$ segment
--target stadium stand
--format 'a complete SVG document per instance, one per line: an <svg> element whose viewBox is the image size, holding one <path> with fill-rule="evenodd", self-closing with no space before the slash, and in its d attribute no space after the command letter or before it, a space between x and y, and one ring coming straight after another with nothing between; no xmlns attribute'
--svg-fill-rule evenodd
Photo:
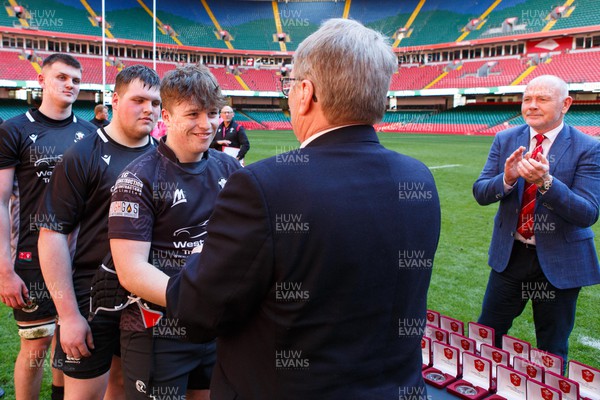
<svg viewBox="0 0 600 400"><path fill-rule="evenodd" d="M26 81L27 80L37 80L37 72L28 60L20 58L21 51L2 50L0 53L0 79L5 79Z"/></svg>
<svg viewBox="0 0 600 400"><path fill-rule="evenodd" d="M492 87L508 85L526 69L522 59L518 58L512 58L508 59L497 59L486 61L476 61L464 62L462 66L449 72L448 75L431 87L435 89L442 88Z"/></svg>
<svg viewBox="0 0 600 400"><path fill-rule="evenodd" d="M219 23L221 28L229 32L233 39L231 42L234 48L253 50L279 50L279 46L273 39L273 35L277 30L274 20L272 6L270 2L252 2L236 0L226 2L220 1L207 1L207 3Z"/></svg>
<svg viewBox="0 0 600 400"><path fill-rule="evenodd" d="M390 88L392 90L417 90L422 89L431 82L443 72L443 66L438 64L439 65L423 66L400 66L399 71L392 76L392 80Z"/></svg>
<svg viewBox="0 0 600 400"><path fill-rule="evenodd" d="M242 75L244 80L252 90L261 91L279 91L279 76L276 75L276 71L272 69L258 69L248 68L246 69L241 69Z"/></svg>
<svg viewBox="0 0 600 400"><path fill-rule="evenodd" d="M238 124L243 126L245 128L251 130L259 129L260 130L265 129L267 128L263 125L247 116L244 112L237 110L235 112L235 120Z"/></svg>
<svg viewBox="0 0 600 400"><path fill-rule="evenodd" d="M577 52L559 54L551 57L549 62L541 64L522 82L526 84L535 77L546 74L550 74L559 76L569 83L600 82L600 68L597 67L600 65L600 51L583 51Z"/></svg>
<svg viewBox="0 0 600 400"><path fill-rule="evenodd" d="M221 66L210 66L211 72L213 73L220 84L222 89L231 90L245 90L236 79L234 75L228 72L225 67Z"/></svg>
<svg viewBox="0 0 600 400"><path fill-rule="evenodd" d="M573 8L568 17L564 17L557 20L556 24L551 28L554 30L594 25L600 25L600 16L597 9L600 7L600 2L597 0L577 0L573 2Z"/></svg>
<svg viewBox="0 0 600 400"><path fill-rule="evenodd" d="M316 2L311 4L311 7L306 7L304 3L291 2L287 3L279 3L279 11L283 31L290 37L290 43L286 46L289 51L295 50L300 42L319 27L320 23L325 19L342 17L344 5L343 1L337 2Z"/></svg>
<svg viewBox="0 0 600 400"><path fill-rule="evenodd" d="M215 75L224 90L279 92L279 65L270 60L262 67L251 67L241 55L258 58L268 51L268 57L289 57L290 53L282 53L274 35L278 31L287 33L287 50L291 51L325 19L342 16L348 10L350 16L392 37L401 28L411 26L400 43L400 51L407 48L418 53L426 51L429 45L445 46L457 40L468 23L486 13L485 19L466 36L466 40L498 38L527 33L600 25L600 16L595 11L600 5L600 0L575 0L565 3L561 16L555 21L548 17L560 5L551 0L505 0L501 2L452 0L405 1L381 0L375 8L372 1L364 0L342 1L285 2L254 2L239 0L224 2L216 0L183 0L175 2L158 1L156 18L172 28L172 36L157 32L158 52L165 61L157 61L156 68L160 76L177 66L179 48L171 46L179 42L203 51L214 49L217 57L203 59ZM543 40L521 40L521 49L501 57L508 44L491 45L497 51L489 53L490 57L470 59L465 55L465 47L458 46L441 58L448 61L425 58L421 64L415 63L415 58L400 58L398 72L392 76L390 91L408 91L483 88L526 84L535 77L544 74L556 74L572 84L600 82L600 36L576 39L572 35L562 39L561 50L538 53L530 50ZM378 128L382 130L482 134L491 134L522 121L513 106L470 105L443 111L397 111L387 113ZM13 29L22 21L29 21L31 28L23 32L49 31L53 35L67 34L86 35L82 41L100 37L102 31L90 21L90 13L100 14L100 2L96 0L28 0L26 5L29 15L18 21L7 2L0 12L0 25ZM109 42L121 56L120 39L149 43L152 39L152 14L150 0L123 0L107 3L107 21L118 42ZM37 80L35 66L26 59L31 44L4 37L0 58L0 78L20 82ZM288 115L280 111L256 111L250 103L243 103L250 111L238 110L238 120L250 129L291 129ZM566 117L588 133L597 135L597 109L588 104L570 112ZM75 54L84 67L83 83L100 84L102 79L102 59L97 55ZM106 71L107 84L112 84L121 67L138 63L152 67L152 61L125 57L115 58L111 56ZM225 30L233 37L228 43L220 39L218 30ZM511 30L501 28L508 18L514 18ZM533 56L543 58L538 65L529 69ZM228 46L238 53L221 55ZM49 49L35 53L41 57L50 53ZM15 104L9 103L8 110L14 110ZM237 78L230 68L236 68ZM444 108L453 103L449 100Z"/></svg>
<svg viewBox="0 0 600 400"><path fill-rule="evenodd" d="M292 129L292 128L289 116L284 114L284 112L280 111L244 111L245 114L252 119L259 122L269 130L288 130Z"/></svg>

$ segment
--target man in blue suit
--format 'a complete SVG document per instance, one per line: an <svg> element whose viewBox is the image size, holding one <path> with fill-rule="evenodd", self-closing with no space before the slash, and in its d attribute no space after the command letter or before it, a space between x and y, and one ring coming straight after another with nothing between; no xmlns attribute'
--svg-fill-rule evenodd
<svg viewBox="0 0 600 400"><path fill-rule="evenodd" d="M167 317L184 324L191 339L202 341L217 337L217 359L211 384L211 399L392 399L427 396L421 374L422 361L420 343L426 320L426 299L440 228L440 204L432 175L424 163L381 147L372 125L383 118L390 79L398 64L388 42L378 33L352 20L333 19L301 43L294 56L294 69L281 88L289 98L293 129L302 147L250 165L231 175L219 197L207 228L207 237L201 254L191 254L181 274L168 280L168 289L151 299L167 304Z"/></svg>
<svg viewBox="0 0 600 400"><path fill-rule="evenodd" d="M489 263L492 268L483 302L482 311L479 322L496 329L496 345L500 347L502 335L507 333L516 317L521 314L528 300L532 300L533 312L538 348L561 356L566 360L568 349L568 339L574 325L577 297L582 286L597 284L600 280L600 270L591 227L598 219L600 200L600 142L562 122L572 102L566 83L559 78L547 75L535 78L527 86L523 96L522 114L527 124L498 133L492 145L486 165L473 187L474 197L480 205L487 205L499 201L489 253Z"/></svg>

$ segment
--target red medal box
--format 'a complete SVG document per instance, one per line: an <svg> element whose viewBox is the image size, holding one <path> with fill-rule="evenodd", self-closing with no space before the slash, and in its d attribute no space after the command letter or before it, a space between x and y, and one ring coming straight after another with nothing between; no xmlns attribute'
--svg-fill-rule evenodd
<svg viewBox="0 0 600 400"><path fill-rule="evenodd" d="M441 328L450 332L459 333L457 334L464 335L464 323L461 321L450 317L444 316L440 316L440 328Z"/></svg>
<svg viewBox="0 0 600 400"><path fill-rule="evenodd" d="M495 389L496 387L496 376L497 366L500 365L508 366L510 356L508 352L506 351L487 344L481 344L481 357L488 359L492 362L492 388Z"/></svg>
<svg viewBox="0 0 600 400"><path fill-rule="evenodd" d="M578 383L559 374L547 370L545 376L545 383L551 387L555 388L560 390L562 394L562 400L579 400L579 385Z"/></svg>
<svg viewBox="0 0 600 400"><path fill-rule="evenodd" d="M564 361L562 357L537 349L531 349L530 354L530 360L535 364L543 366L546 372L550 371L555 373L561 375L563 370Z"/></svg>
<svg viewBox="0 0 600 400"><path fill-rule="evenodd" d="M422 372L425 382L437 388L441 388L445 387L457 379L459 372L459 350L456 348L440 342L435 341L432 343L433 351L433 364L431 368L426 369Z"/></svg>
<svg viewBox="0 0 600 400"><path fill-rule="evenodd" d="M497 393L487 398L489 400L527 400L527 376L508 367L502 365L498 365L497 370Z"/></svg>
<svg viewBox="0 0 600 400"><path fill-rule="evenodd" d="M431 339L427 337L422 337L421 341L422 357L422 369L426 369L432 365L432 360Z"/></svg>
<svg viewBox="0 0 600 400"><path fill-rule="evenodd" d="M540 382L544 382L544 372L545 372L543 367L521 357L515 356L513 360L513 367L516 371L521 372L527 375L530 380L532 379Z"/></svg>
<svg viewBox="0 0 600 400"><path fill-rule="evenodd" d="M600 400L600 370L591 367L583 364L576 361L570 360L568 365L568 377L580 384L579 385L580 395L583 400Z"/></svg>
<svg viewBox="0 0 600 400"><path fill-rule="evenodd" d="M507 335L503 335L502 340L502 349L508 351L510 355L510 359L509 361L510 365L513 365L513 360L514 356L518 356L527 359L529 359L531 345L527 342Z"/></svg>
<svg viewBox="0 0 600 400"><path fill-rule="evenodd" d="M493 347L494 343L495 333L494 329L474 322L468 322L468 337L473 339L476 341L477 351L480 352L481 350L481 345L485 343Z"/></svg>
<svg viewBox="0 0 600 400"><path fill-rule="evenodd" d="M436 311L431 310L427 310L426 316L427 320L427 324L437 327L440 327L440 313Z"/></svg>
<svg viewBox="0 0 600 400"><path fill-rule="evenodd" d="M463 378L451 384L447 387L447 391L452 394L466 400L478 400L482 399L490 394L492 379L492 362L471 352L465 352L463 355Z"/></svg>
<svg viewBox="0 0 600 400"><path fill-rule="evenodd" d="M449 332L445 330L435 326L427 324L425 328L425 332L424 336L428 337L432 339L432 341L437 341L442 343L449 344Z"/></svg>
<svg viewBox="0 0 600 400"><path fill-rule="evenodd" d="M561 400L561 394L560 390L553 388L548 385L542 383L535 380L527 380L527 400Z"/></svg>
<svg viewBox="0 0 600 400"><path fill-rule="evenodd" d="M466 337L457 333L451 332L450 335L450 345L458 348L460 352L461 356L461 364L462 362L462 354L465 352L469 352L476 353L476 344L475 340Z"/></svg>

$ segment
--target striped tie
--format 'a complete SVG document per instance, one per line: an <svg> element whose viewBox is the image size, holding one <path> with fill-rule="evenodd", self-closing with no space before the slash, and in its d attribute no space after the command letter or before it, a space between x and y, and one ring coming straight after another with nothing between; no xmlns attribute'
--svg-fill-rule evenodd
<svg viewBox="0 0 600 400"><path fill-rule="evenodd" d="M526 240L532 237L534 233L534 212L537 186L534 184L526 182L522 199L522 205L519 216L519 224L517 230ZM536 145L531 155L531 158L535 159L539 153L544 153L541 145L545 137L542 133L535 136L536 141Z"/></svg>

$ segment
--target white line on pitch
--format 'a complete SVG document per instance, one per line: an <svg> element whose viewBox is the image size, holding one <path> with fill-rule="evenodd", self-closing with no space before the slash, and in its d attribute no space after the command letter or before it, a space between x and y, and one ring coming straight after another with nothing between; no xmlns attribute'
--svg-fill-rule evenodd
<svg viewBox="0 0 600 400"><path fill-rule="evenodd" d="M580 335L579 337L579 341L583 344L587 346L591 347L595 349L600 350L600 340L598 339L589 337L584 335Z"/></svg>
<svg viewBox="0 0 600 400"><path fill-rule="evenodd" d="M450 165L445 165L435 166L429 167L430 170L439 169L447 168L451 168L461 166L461 164L448 164Z"/></svg>

